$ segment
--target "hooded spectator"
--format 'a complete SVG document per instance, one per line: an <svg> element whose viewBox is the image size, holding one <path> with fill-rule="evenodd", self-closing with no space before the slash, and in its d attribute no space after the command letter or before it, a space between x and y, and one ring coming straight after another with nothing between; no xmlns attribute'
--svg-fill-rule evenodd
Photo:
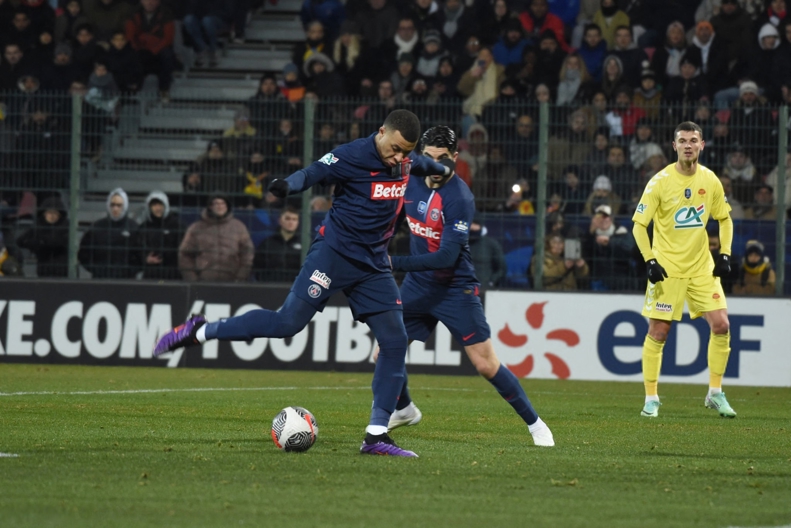
<svg viewBox="0 0 791 528"><path fill-rule="evenodd" d="M108 193L106 203L108 216L94 222L81 239L78 256L80 264L92 274L93 278L133 278L139 270L140 266L139 252L134 246L138 225L128 217L129 202L126 192L120 188L116 188Z"/></svg>
<svg viewBox="0 0 791 528"><path fill-rule="evenodd" d="M506 67L521 62L522 53L525 47L529 45L529 41L524 36L522 26L518 19L509 19L505 25L505 34L497 40L492 49L492 53L496 63L500 64Z"/></svg>
<svg viewBox="0 0 791 528"><path fill-rule="evenodd" d="M475 215L470 225L469 234L469 243L471 259L475 268L476 277L480 282L483 288L495 288L499 286L507 273L507 266L502 246L496 238L487 236L487 230L480 215Z"/></svg>
<svg viewBox="0 0 791 528"><path fill-rule="evenodd" d="M189 227L179 249L179 268L185 281L193 282L239 282L248 280L253 265L254 248L249 234L244 224L233 217L230 199L222 193L210 196L206 207L201 214L201 218Z"/></svg>
<svg viewBox="0 0 791 528"><path fill-rule="evenodd" d="M26 231L17 241L17 246L30 250L36 257L36 268L38 277L66 277L68 272L69 222L66 208L60 198L52 196L44 200L40 206L35 225Z"/></svg>
<svg viewBox="0 0 791 528"><path fill-rule="evenodd" d="M171 211L167 195L161 191L153 191L146 197L143 221L137 233L138 237L136 245L140 251L143 265L143 279L172 280L181 280L178 265L178 249L183 234L178 214Z"/></svg>
<svg viewBox="0 0 791 528"><path fill-rule="evenodd" d="M345 89L344 80L335 70L335 65L329 57L322 53L313 53L305 62L303 68L306 80L306 90L316 94L321 99L329 99L345 96Z"/></svg>
<svg viewBox="0 0 791 528"><path fill-rule="evenodd" d="M749 240L746 246L745 255L742 260L738 278L733 285L732 292L735 295L773 295L775 291L776 275L768 256L766 256L763 244L756 240Z"/></svg>

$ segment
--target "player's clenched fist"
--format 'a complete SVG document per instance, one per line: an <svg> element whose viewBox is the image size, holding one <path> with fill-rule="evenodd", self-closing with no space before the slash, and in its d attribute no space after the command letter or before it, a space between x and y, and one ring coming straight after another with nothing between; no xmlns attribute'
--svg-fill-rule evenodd
<svg viewBox="0 0 791 528"><path fill-rule="evenodd" d="M658 263L656 259L652 259L647 262L647 272L648 280L654 284L663 281L668 275L664 268Z"/></svg>
<svg viewBox="0 0 791 528"><path fill-rule="evenodd" d="M285 198L288 194L290 189L288 183L283 179L274 179L269 186L268 191L278 198Z"/></svg>
<svg viewBox="0 0 791 528"><path fill-rule="evenodd" d="M731 270L730 256L726 254L718 254L713 271L713 275L717 277L725 277L730 274Z"/></svg>

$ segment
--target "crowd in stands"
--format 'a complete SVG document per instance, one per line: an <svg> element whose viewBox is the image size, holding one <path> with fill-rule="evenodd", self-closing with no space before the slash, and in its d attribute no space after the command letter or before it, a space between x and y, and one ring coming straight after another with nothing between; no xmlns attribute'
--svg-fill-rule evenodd
<svg viewBox="0 0 791 528"><path fill-rule="evenodd" d="M393 108L408 108L418 114L425 128L439 123L456 127L462 138L457 173L473 189L479 211L534 216L538 172L540 103L550 103L548 152L549 214L584 216L591 225L582 234L582 258L564 259L561 236L547 238L545 272L556 279L555 286L586 284L593 289L629 289L640 282L638 260L627 222L647 181L673 159L672 132L678 122L692 119L703 127L706 145L700 161L719 175L733 209L732 218L774 221L778 204L791 213L791 152L786 160L786 196L777 196L777 106L791 103L791 19L782 0L349 0L305 0L300 15L306 34L281 72L263 74L256 94L241 106L230 129L209 141L206 152L183 173L183 193L172 200L176 206L204 208L205 229L220 229L225 217L206 201L221 192L228 216L233 208L289 207L266 192L268 181L302 167L304 99L317 103L313 151L317 157L341 143L373 133ZM165 102L178 60L172 46L177 29L197 54L197 64L217 65L218 35L231 31L231 38L243 39L245 19L252 5L246 1L110 0L0 0L0 91L29 93L45 90L85 94L97 131L113 124L119 93L139 90L146 75L155 74ZM156 266L160 260L198 269L201 261L180 251L157 256L135 253L141 267ZM40 116L12 124L17 130L46 128L47 110L30 105ZM255 259L241 254L228 278L249 275ZM327 210L332 189L326 188L315 202L315 210ZM278 247L300 245L285 234ZM25 166L31 175L40 169Z"/></svg>

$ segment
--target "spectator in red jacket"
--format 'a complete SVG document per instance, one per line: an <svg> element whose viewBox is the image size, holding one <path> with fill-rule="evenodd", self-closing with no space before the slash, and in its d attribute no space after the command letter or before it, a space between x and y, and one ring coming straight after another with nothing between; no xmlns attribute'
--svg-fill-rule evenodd
<svg viewBox="0 0 791 528"><path fill-rule="evenodd" d="M565 39L564 29L564 25L560 18L549 12L548 4L547 0L532 0L527 11L522 12L519 17L528 39L538 42L539 38L547 29L554 33L561 48L568 53L570 48Z"/></svg>
<svg viewBox="0 0 791 528"><path fill-rule="evenodd" d="M126 36L134 49L138 51L145 75L152 73L157 75L159 82L159 88L163 99L167 99L176 62L173 46L175 28L174 23L170 15L160 4L160 0L140 0L141 6L127 22L125 28Z"/></svg>

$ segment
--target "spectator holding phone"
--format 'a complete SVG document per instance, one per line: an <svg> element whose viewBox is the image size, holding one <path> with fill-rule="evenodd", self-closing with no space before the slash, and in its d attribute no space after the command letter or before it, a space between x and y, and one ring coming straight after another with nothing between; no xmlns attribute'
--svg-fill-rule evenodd
<svg viewBox="0 0 791 528"><path fill-rule="evenodd" d="M578 280L587 277L589 273L589 267L585 260L581 258L581 250L579 240L575 239L566 240L561 235L550 235L545 240L545 247L543 267L543 285L546 290L555 291L576 291L578 287ZM530 273L534 277L537 259L533 259L530 266ZM568 241L570 247L565 247Z"/></svg>

